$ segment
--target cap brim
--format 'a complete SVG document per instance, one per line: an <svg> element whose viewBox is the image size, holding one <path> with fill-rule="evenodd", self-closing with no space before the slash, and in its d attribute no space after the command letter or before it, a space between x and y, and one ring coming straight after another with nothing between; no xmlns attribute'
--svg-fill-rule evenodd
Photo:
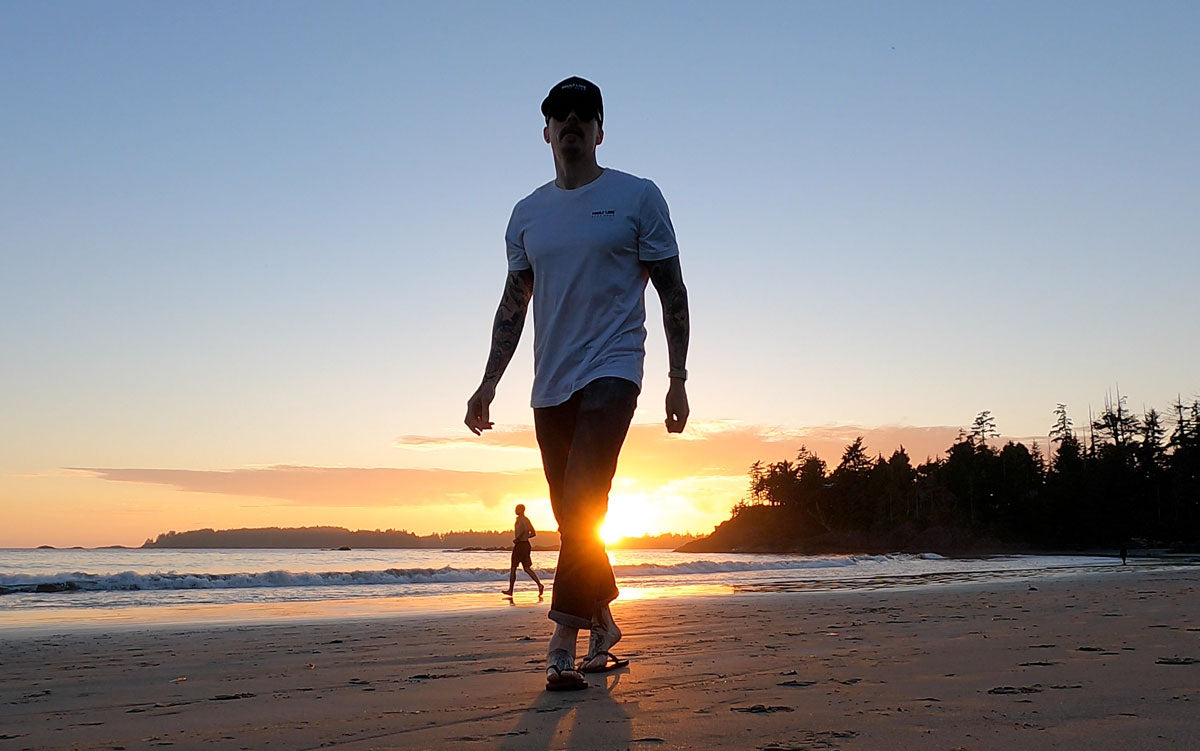
<svg viewBox="0 0 1200 751"><path fill-rule="evenodd" d="M561 102L577 107L581 106L591 109L595 109L597 113L597 118L601 123L603 119L603 111L602 104L596 101L594 96L583 93L556 93L545 98L541 105L541 112L544 117L550 117L550 111L553 103Z"/></svg>

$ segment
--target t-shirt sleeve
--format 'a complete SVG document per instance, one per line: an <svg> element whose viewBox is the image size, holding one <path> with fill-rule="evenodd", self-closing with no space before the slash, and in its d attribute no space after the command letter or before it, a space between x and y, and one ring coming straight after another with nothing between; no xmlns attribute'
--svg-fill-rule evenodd
<svg viewBox="0 0 1200 751"><path fill-rule="evenodd" d="M513 209L505 236L507 250L508 268L510 272L530 269L531 265L525 252L523 236L524 228L519 216L520 210L519 202Z"/></svg>
<svg viewBox="0 0 1200 751"><path fill-rule="evenodd" d="M660 260L678 255L678 248L666 201L658 187L647 179L640 204L639 219L638 256L640 261L649 261Z"/></svg>

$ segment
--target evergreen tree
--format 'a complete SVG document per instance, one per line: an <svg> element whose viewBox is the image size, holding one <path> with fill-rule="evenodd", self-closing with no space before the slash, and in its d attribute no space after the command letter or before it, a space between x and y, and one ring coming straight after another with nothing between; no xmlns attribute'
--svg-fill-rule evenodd
<svg viewBox="0 0 1200 751"><path fill-rule="evenodd" d="M827 464L814 454L806 452L803 446L797 458L799 470L798 492L806 508L815 522L828 532L832 529L831 524L823 503L827 494Z"/></svg>
<svg viewBox="0 0 1200 751"><path fill-rule="evenodd" d="M1110 396L1106 398L1105 409L1093 422L1092 427L1094 434L1098 434L1100 442L1123 448L1129 447L1141 428L1139 419L1126 408L1126 397L1121 396L1118 392L1115 404Z"/></svg>
<svg viewBox="0 0 1200 751"><path fill-rule="evenodd" d="M972 442L977 446L987 446L987 439L999 437L999 433L996 427L996 422L989 410L985 410L978 413L974 421L969 435Z"/></svg>
<svg viewBox="0 0 1200 751"><path fill-rule="evenodd" d="M1200 400L1195 400L1188 406L1178 398L1172 406L1175 413L1175 425L1169 443L1171 451L1169 461L1170 489L1164 521L1177 539L1196 541L1200 540Z"/></svg>
<svg viewBox="0 0 1200 751"><path fill-rule="evenodd" d="M1162 424L1161 417L1155 409L1151 408L1145 414L1141 422L1141 439L1138 445L1137 457L1140 468L1145 475L1152 476L1162 471L1165 464L1166 454L1165 450L1166 428Z"/></svg>
<svg viewBox="0 0 1200 751"><path fill-rule="evenodd" d="M840 475L853 474L866 474L873 466L873 462L867 454L863 436L858 436L844 451L840 462L834 473L835 478Z"/></svg>
<svg viewBox="0 0 1200 751"><path fill-rule="evenodd" d="M1043 514L1037 502L1043 483L1042 472L1032 452L1022 444L1008 441L998 454L1000 472L994 490L995 529L1009 539L1018 539L1039 527L1030 523Z"/></svg>
<svg viewBox="0 0 1200 751"><path fill-rule="evenodd" d="M978 459L980 451L971 435L965 435L947 450L947 458L940 466L936 475L948 492L949 500L953 503L955 516L961 517L961 522L973 527L979 520L979 508L981 499L983 478Z"/></svg>
<svg viewBox="0 0 1200 751"><path fill-rule="evenodd" d="M887 515L889 521L900 519L916 520L917 516L915 484L916 472L906 451L902 444L881 467L884 478L883 490L885 494Z"/></svg>
<svg viewBox="0 0 1200 751"><path fill-rule="evenodd" d="M1055 421L1050 431L1049 436L1051 443L1060 443L1064 440L1076 437L1072 427L1072 422L1067 413L1066 406L1064 403L1058 403L1054 411Z"/></svg>
<svg viewBox="0 0 1200 751"><path fill-rule="evenodd" d="M1047 468L1045 456L1038 442L1034 441L1030 449L1031 455L1038 473L1043 479Z"/></svg>
<svg viewBox="0 0 1200 751"><path fill-rule="evenodd" d="M830 476L834 501L834 506L830 509L835 525L843 529L867 529L873 521L871 512L874 505L868 495L868 482L874 463L867 454L863 436L858 436L844 451L840 462Z"/></svg>

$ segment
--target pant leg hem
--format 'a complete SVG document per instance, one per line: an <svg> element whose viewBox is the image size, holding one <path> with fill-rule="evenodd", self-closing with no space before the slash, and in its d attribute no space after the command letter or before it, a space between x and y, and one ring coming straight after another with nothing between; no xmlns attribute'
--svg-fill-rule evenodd
<svg viewBox="0 0 1200 751"><path fill-rule="evenodd" d="M584 630L590 630L592 624L590 619L581 617L560 611L551 609L548 614L548 618L558 624L566 627Z"/></svg>

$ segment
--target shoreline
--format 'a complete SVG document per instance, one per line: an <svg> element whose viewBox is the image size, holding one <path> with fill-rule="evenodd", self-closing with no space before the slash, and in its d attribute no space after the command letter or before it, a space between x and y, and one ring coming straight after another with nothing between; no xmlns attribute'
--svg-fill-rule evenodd
<svg viewBox="0 0 1200 751"><path fill-rule="evenodd" d="M92 631L186 629L372 621L432 617L461 613L494 613L501 600L499 580L495 592L439 592L432 590L418 594L371 594L280 600L254 600L234 602L177 602L152 604L76 605L54 602L61 595L52 592L40 606L0 610L0 638ZM1194 556L1134 559L1127 567L1101 559L1062 567L1031 565L1025 568L968 569L901 574L895 573L833 575L822 569L823 576L812 578L786 570L768 577L726 575L722 582L664 583L632 577L620 580L620 602L688 599L771 593L833 593L853 591L901 591L1101 575L1135 568L1141 571L1186 570L1197 562ZM516 600L505 600L509 605L549 611L549 595L541 601L526 582L519 582ZM984 556L949 560L981 561L1022 558L1018 556Z"/></svg>
<svg viewBox="0 0 1200 751"><path fill-rule="evenodd" d="M1200 738L1200 568L1132 566L1094 574L881 590L739 593L734 596L618 600L613 609L626 634L614 652L634 660L628 669L589 677L590 689L565 695L543 692L544 642L551 629L541 608L519 607L400 618L13 636L0 635L4 666L0 702L6 709L0 732L0 749L143 747L160 743L220 749L334 747L347 750L424 748L579 749L639 748L888 749L1135 748L1188 749Z"/></svg>
<svg viewBox="0 0 1200 751"><path fill-rule="evenodd" d="M436 587L402 594L345 590L329 597L323 588L312 588L307 596L273 599L274 588L263 589L263 597L222 602L187 599L192 590L184 588L174 600L158 600L150 603L122 597L120 590L102 594L118 596L109 604L90 599L93 593L55 592L41 595L35 606L0 609L0 636L95 630L123 630L233 626L278 623L314 623L420 617L459 612L495 612L501 584L497 580L494 592L489 589L466 592ZM831 568L800 569L724 574L717 577L667 583L658 579L635 576L619 579L622 601L722 596L769 592L824 592L906 589L1104 573L1122 566L1103 558L1088 559L1060 567L1045 564L1046 558L1030 559L1027 565L1016 567L1011 562L1024 560L1023 556L988 556L947 559L935 555L927 559L936 569L938 560L951 563L949 570L868 573ZM1134 560L1130 564L1144 570L1169 569L1195 562L1193 558L1167 559L1153 558ZM525 607L548 609L548 602L537 602L532 587L519 586L516 602ZM986 562L994 560L1010 562L981 568L957 568L953 562ZM147 595L159 591L169 598L172 591L149 589ZM234 587L230 592L254 591Z"/></svg>

